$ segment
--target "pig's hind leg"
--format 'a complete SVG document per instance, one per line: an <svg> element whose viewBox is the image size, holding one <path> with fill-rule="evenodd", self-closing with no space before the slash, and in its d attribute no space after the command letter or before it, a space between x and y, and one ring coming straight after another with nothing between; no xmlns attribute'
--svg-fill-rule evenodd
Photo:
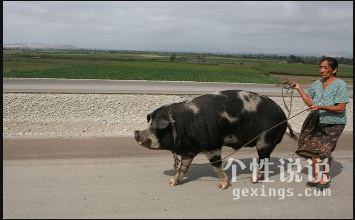
<svg viewBox="0 0 355 220"><path fill-rule="evenodd" d="M259 158L258 163L259 163L259 167L258 167L254 167L253 172L251 177L251 181L252 183L256 183L260 180L264 180L265 176L264 175L265 170L265 166L268 166L264 163L266 162L265 159L268 159L270 162L270 156L276 145L277 144L271 143L271 144L264 141L259 141L256 145L257 150ZM260 169L258 168L261 166L263 167Z"/></svg>
<svg viewBox="0 0 355 220"><path fill-rule="evenodd" d="M222 168L221 152L221 149L205 153L206 155L206 156L210 162L214 171L217 175L220 181L218 187L222 189L224 189L228 188L229 184L229 179L227 175L225 173Z"/></svg>

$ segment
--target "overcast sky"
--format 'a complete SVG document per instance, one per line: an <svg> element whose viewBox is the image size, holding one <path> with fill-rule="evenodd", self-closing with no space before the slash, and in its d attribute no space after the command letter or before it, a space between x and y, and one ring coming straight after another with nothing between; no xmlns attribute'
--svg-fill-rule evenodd
<svg viewBox="0 0 355 220"><path fill-rule="evenodd" d="M226 2L216 1L179 1L175 2L167 1L149 2L126 1L89 1L85 2L71 1L64 2L42 1L3 1L3 44L24 43L67 44L82 48L137 50L196 52L246 53L307 54L319 54L332 56L339 55L349 57L353 57L353 1L304 1L300 2L292 1L271 1L267 2L245 1Z"/></svg>

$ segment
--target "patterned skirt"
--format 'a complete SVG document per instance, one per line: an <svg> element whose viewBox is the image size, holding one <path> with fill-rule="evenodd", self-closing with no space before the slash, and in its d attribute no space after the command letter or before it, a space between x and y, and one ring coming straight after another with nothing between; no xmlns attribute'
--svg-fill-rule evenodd
<svg viewBox="0 0 355 220"><path fill-rule="evenodd" d="M296 154L307 159L312 157L319 158L322 160L326 158L330 161L333 159L331 153L335 150L337 142L345 127L345 124L323 124L319 123L319 116L318 112L311 112L307 117L302 127L300 137L298 143L298 148Z"/></svg>

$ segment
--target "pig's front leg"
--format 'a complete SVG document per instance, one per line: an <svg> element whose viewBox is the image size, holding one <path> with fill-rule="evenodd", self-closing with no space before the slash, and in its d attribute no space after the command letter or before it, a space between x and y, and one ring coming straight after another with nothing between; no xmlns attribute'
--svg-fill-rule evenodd
<svg viewBox="0 0 355 220"><path fill-rule="evenodd" d="M176 174L169 182L169 185L174 186L181 184L185 174L187 171L193 159L197 154L182 154L181 157L181 165Z"/></svg>

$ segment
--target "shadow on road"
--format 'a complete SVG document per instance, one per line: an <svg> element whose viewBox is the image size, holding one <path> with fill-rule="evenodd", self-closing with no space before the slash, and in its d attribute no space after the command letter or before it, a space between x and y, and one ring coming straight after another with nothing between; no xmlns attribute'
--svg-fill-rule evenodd
<svg viewBox="0 0 355 220"><path fill-rule="evenodd" d="M299 163L295 163L294 161L289 162L288 159L271 157L270 161L268 163L269 175L270 181L281 181L281 177L276 179L275 176L279 176L283 172L285 178L290 178L291 172L294 172L294 178L295 175L304 176L301 174L308 175L308 173L313 171L308 167L309 163L305 159L301 159ZM185 175L183 182L183 184L193 181L199 180L206 177L213 178L217 178L217 176L213 170L211 164L196 164L192 163L188 171ZM229 168L224 171L228 176L230 180L233 176L232 170L232 166L235 165L236 167L236 174L233 174L237 177L237 181L245 178L249 179L252 174L250 167L253 162L254 158L247 158L243 159L238 159L239 163L234 160ZM333 159L332 165L330 169L330 174L331 178L335 177L341 173L343 167L341 163ZM173 177L177 172L173 169L163 171L165 175ZM245 169L242 169L241 164L245 165ZM245 174L249 176L246 177L240 177ZM224 162L224 167L228 163Z"/></svg>

